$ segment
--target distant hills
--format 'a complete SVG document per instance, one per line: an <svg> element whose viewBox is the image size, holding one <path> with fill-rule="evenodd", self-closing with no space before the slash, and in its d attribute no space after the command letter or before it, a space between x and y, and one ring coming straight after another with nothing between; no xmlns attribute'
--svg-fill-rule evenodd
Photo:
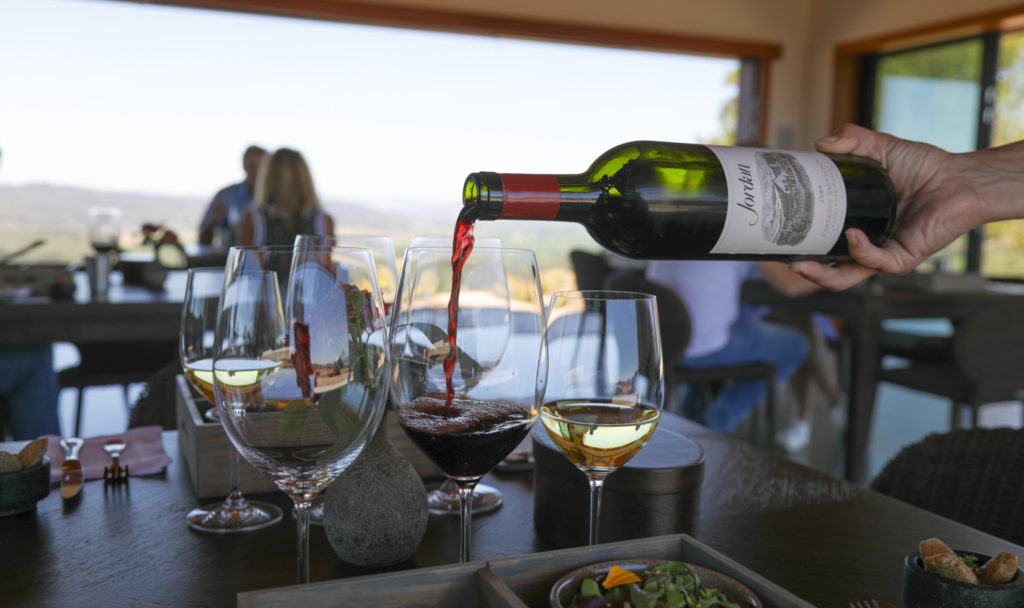
<svg viewBox="0 0 1024 608"><path fill-rule="evenodd" d="M20 185L0 185L0 254L13 250L38 238L46 238L46 244L25 257L22 261L79 261L90 252L85 233L87 210L93 206L115 206L121 208L124 219L122 245L129 248L141 239L140 229L143 223L163 223L177 232L187 242L195 242L197 225L209 199L170 196L150 193L113 192L41 183ZM458 211L457 203L450 209L414 201L397 208L392 202L375 206L366 202L323 200L322 204L335 220L336 232L343 234L389 234L395 240L398 256L413 235L450 236ZM599 249L581 226L555 222L481 222L477 229L477 236L502 238L505 245L532 249L536 252L542 269L568 269L568 253L572 248Z"/></svg>
<svg viewBox="0 0 1024 608"><path fill-rule="evenodd" d="M88 208L95 206L113 206L121 208L126 232L136 229L144 222L164 223L183 233L193 233L210 199L178 197L157 194L101 191L65 186L39 183L13 186L0 185L0 231L47 228L57 231L81 231L85 224ZM334 217L339 228L346 226L374 228L389 226L402 231L415 228L417 224L431 221L430 214L425 214L420 206L411 205L408 214L384 210L376 210L369 206L348 202L324 200L323 205ZM455 209L447 223L454 223ZM443 223L438 217L438 227Z"/></svg>

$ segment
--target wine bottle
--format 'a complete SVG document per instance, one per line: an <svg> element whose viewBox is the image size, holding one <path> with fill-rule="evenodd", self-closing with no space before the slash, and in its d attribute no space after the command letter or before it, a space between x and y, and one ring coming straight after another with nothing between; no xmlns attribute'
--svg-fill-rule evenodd
<svg viewBox="0 0 1024 608"><path fill-rule="evenodd" d="M851 226L863 230L874 245L886 240L893 224L896 194L887 173L877 162L861 157L813 152L640 141L618 145L602 155L582 174L520 174L480 172L470 174L464 184L462 218L468 221L506 219L569 221L583 224L593 238L605 248L628 257L643 259L813 259L836 262L849 258L844 231Z"/></svg>

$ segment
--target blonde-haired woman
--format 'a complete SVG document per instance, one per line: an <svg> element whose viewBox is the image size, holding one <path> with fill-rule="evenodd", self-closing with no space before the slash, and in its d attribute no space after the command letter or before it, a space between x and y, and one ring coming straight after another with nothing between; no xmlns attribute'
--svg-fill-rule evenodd
<svg viewBox="0 0 1024 608"><path fill-rule="evenodd" d="M280 148L266 161L257 180L254 203L243 217L240 240L242 245L292 245L298 234L330 235L334 233L334 222L330 215L323 211L318 200L309 168L301 153L291 149Z"/></svg>

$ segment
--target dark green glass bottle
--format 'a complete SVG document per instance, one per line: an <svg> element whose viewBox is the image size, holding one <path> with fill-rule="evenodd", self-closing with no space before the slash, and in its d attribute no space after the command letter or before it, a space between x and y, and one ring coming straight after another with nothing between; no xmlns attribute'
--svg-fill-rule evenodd
<svg viewBox="0 0 1024 608"><path fill-rule="evenodd" d="M882 244L891 230L897 197L887 173L877 162L861 157L747 148L641 141L619 145L601 155L586 172L578 174L509 174L482 172L470 174L465 183L463 217L468 220L516 219L580 222L597 242L615 253L638 259L815 259L832 262L849 259L844 231L851 226L863 230L874 244Z"/></svg>

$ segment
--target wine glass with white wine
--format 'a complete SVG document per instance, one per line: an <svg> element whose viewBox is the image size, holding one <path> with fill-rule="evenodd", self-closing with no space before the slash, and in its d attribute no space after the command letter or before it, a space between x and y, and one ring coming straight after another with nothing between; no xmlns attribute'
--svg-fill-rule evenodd
<svg viewBox="0 0 1024 608"><path fill-rule="evenodd" d="M179 341L179 357L186 377L190 383L212 406L207 412L216 411L213 383L213 352L217 310L225 272L223 266L188 269ZM239 471L240 455L232 447L229 451L229 494L222 502L204 505L190 511L187 516L188 527L198 531L220 533L251 531L264 528L281 520L282 510L274 504L246 500L240 489ZM214 416L213 421L219 423L219 419Z"/></svg>
<svg viewBox="0 0 1024 608"><path fill-rule="evenodd" d="M602 490L605 479L630 460L650 439L660 418L664 395L662 356L655 296L647 294L608 291L554 292L548 314L546 344L549 363L539 421L549 436L570 462L586 475L590 487L589 526L589 545L597 544Z"/></svg>

